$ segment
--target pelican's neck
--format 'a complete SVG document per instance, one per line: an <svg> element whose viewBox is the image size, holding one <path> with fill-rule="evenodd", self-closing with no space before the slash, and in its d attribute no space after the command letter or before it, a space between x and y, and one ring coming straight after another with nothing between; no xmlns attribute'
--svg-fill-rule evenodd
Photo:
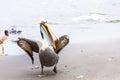
<svg viewBox="0 0 120 80"><path fill-rule="evenodd" d="M46 40L42 40L42 48L41 46L42 50L45 50L45 48L49 47L49 46Z"/></svg>
<svg viewBox="0 0 120 80"><path fill-rule="evenodd" d="M46 40L42 40L42 45L41 49L44 50L49 47L52 51L54 51L53 47L48 45L47 41Z"/></svg>

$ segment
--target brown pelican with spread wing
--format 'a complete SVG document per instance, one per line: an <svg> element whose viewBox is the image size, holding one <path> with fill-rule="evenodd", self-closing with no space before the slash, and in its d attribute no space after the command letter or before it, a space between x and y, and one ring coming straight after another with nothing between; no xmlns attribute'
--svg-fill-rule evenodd
<svg viewBox="0 0 120 80"><path fill-rule="evenodd" d="M64 35L54 41L52 38L51 34L50 33L48 29L47 31L47 28L45 24L47 23L43 21L41 21L43 22L39 25L44 27L39 27L41 28L40 32L41 30L41 34L43 39L43 41L45 37L47 42L48 40L48 45L49 45L51 46L46 46L45 42L44 41L40 42L37 42L29 39L23 38L19 38L17 42L18 46L20 47L28 54L32 61L32 64L34 64L33 52L35 52L39 54L39 58L41 65L41 74L43 74L43 68L44 66L49 67L54 66L53 72L54 70L55 74L57 72L56 68L57 62L58 64L59 57L58 55L61 50L69 43L69 39L68 35ZM49 47L52 46L52 49Z"/></svg>
<svg viewBox="0 0 120 80"><path fill-rule="evenodd" d="M34 64L33 52L34 52L38 53L40 57L39 56L41 64L44 63L46 64L43 65L48 64L49 65L50 64L57 63L58 59L59 59L58 54L69 42L69 38L68 35L63 35L65 36L61 36L59 39L59 41L57 40L55 40L56 45L57 49L56 47L55 51L56 54L53 53L55 52L52 51L51 51L48 47L44 53L41 49L40 51L41 47L39 47L43 44L42 43L37 41L29 40L31 39L22 38L18 38L18 39L17 43L20 48L21 48L28 54L32 61L32 64ZM45 60L49 59L45 56L40 54L44 54L45 52L50 53L50 55L54 54L57 58L55 61L56 62L52 62L48 60L48 62L46 63L43 61L43 57ZM43 72L43 66L42 68L42 74ZM55 72L56 71L55 67L56 68L55 66L54 71ZM49 55L48 57L50 57Z"/></svg>

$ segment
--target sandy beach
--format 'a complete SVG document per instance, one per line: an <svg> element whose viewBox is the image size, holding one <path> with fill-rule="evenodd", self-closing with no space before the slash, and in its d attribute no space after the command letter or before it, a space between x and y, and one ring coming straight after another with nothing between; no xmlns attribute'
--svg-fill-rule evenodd
<svg viewBox="0 0 120 80"><path fill-rule="evenodd" d="M22 55L18 56L10 56L0 57L0 80L49 80L47 79L52 80L119 80L120 78L120 49L119 51L120 43L120 38L115 39L101 41L89 42L90 43L72 44L72 43L67 46L61 51L59 55L60 57L58 65L58 72L56 75L53 71L52 73L52 68L44 67L45 76L40 77L38 76L40 73L41 69L36 69L35 66L39 66L40 68L40 65L37 53L34 53L35 60L35 64L33 65L32 66L31 61L27 54Z"/></svg>
<svg viewBox="0 0 120 80"><path fill-rule="evenodd" d="M0 80L120 80L120 0L51 0L15 0L0 0L0 8L1 12L0 19L0 36L2 36L5 29L10 30L13 28L18 31L22 31L21 35L17 34L10 34L10 37L8 42L6 42L5 47L5 53L9 55L7 56L0 56ZM46 67L44 69L45 75L43 76L37 76L39 75L41 71L39 59L37 53L34 53L35 63L36 64L32 65L31 60L27 54L14 42L18 37L22 37L34 40L41 41L40 29L39 27L38 20L41 18L45 18L45 19L51 27L54 33L56 33L59 37L62 35L68 35L70 38L70 43L60 52L59 56L60 58L57 67L58 73L56 74L52 71L53 67L50 68ZM40 67L38 68L34 67L36 66ZM0 48L0 53L1 51L1 46Z"/></svg>

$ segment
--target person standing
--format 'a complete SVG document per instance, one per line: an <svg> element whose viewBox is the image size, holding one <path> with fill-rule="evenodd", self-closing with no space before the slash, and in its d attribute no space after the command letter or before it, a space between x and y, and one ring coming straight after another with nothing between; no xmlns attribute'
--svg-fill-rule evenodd
<svg viewBox="0 0 120 80"><path fill-rule="evenodd" d="M4 48L4 44L8 39L9 35L9 31L8 30L4 30L4 36L0 37L0 44L2 48L2 54L0 55L4 56L5 55Z"/></svg>

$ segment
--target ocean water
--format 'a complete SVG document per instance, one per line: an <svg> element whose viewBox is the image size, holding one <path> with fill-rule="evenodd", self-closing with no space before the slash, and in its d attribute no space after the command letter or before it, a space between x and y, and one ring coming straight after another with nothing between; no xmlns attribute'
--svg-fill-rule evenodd
<svg viewBox="0 0 120 80"><path fill-rule="evenodd" d="M96 14L94 13L105 14L107 16L113 17L120 18L120 13L119 15L120 9L120 1L118 0L84 0L51 0L53 1L47 0L22 0L18 1L14 0L9 1L7 0L1 0L0 3L1 7L0 8L1 12L0 17L1 18L0 21L1 26L7 27L8 25L9 27L14 25L21 26L26 26L28 27L33 26L37 26L38 24L38 22L37 22L39 18L45 18L48 22L58 24L70 24L71 22L74 23L72 19L77 18L83 16L89 16L89 14Z"/></svg>
<svg viewBox="0 0 120 80"><path fill-rule="evenodd" d="M113 39L120 38L120 0L73 0L51 0L53 1L47 0L22 0L18 1L14 0L9 1L7 0L2 0L4 1L0 1L0 6L1 4L0 11L1 9L0 18L0 36L4 35L3 34L3 30L8 29L9 31L12 27L10 26L15 26L15 29L18 30L22 30L22 34L18 35L14 35L10 34L10 36L9 40L5 45L6 48L5 51L8 55L18 55L25 54L25 52L14 43L10 41L15 40L19 37L22 37L29 38L29 39L41 41L41 36L39 30L40 32L38 21L39 18L43 18L47 20L48 24L50 25L52 29L58 36L67 35L70 37L70 43L82 43L98 41Z"/></svg>

